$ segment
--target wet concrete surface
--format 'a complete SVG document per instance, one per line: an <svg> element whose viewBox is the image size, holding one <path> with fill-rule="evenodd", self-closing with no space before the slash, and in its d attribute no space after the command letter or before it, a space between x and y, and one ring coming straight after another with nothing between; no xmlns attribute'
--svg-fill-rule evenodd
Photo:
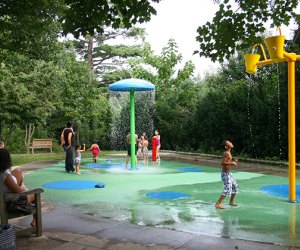
<svg viewBox="0 0 300 250"><path fill-rule="evenodd" d="M56 207L43 214L43 237L37 238L32 235L25 235L19 230L30 222L30 218L15 219L10 222L18 227L18 231L17 242L19 250L57 249L90 249L126 249L130 250L141 249L167 249L188 249L193 250L222 249L227 250L242 249L246 250L251 249L279 250L286 249L300 249L295 247L283 246L258 242L203 235L158 228L134 225L124 221L117 221L106 219L101 219L88 216L79 215L65 207Z"/></svg>

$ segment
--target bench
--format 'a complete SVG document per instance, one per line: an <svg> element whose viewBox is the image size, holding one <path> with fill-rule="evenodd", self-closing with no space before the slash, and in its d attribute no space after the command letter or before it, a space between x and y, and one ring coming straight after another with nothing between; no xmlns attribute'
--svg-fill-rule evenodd
<svg viewBox="0 0 300 250"><path fill-rule="evenodd" d="M52 141L54 140L50 139L33 139L33 141L29 147L30 148L32 149L32 154L34 154L34 149L38 149L49 148L51 153L52 153Z"/></svg>
<svg viewBox="0 0 300 250"><path fill-rule="evenodd" d="M22 192L22 195L27 195L34 194L35 197L34 206L32 213L35 218L36 222L36 227L34 228L30 227L26 229L25 229L21 231L25 231L34 232L37 237L43 236L42 235L42 222L41 201L41 193L45 191L41 188L37 188L39 189L34 189L26 191L27 192ZM0 211L1 225L2 225L8 224L8 219L16 218L18 217L25 216L25 214L19 213L9 213L6 209L6 201L17 197L20 196L20 193L3 193L3 186L4 185L0 184ZM0 181L3 182L3 176L2 178L0 174Z"/></svg>

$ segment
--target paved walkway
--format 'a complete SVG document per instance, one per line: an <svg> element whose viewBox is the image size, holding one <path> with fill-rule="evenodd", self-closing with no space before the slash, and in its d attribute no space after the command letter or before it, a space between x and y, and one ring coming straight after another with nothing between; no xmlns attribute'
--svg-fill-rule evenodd
<svg viewBox="0 0 300 250"><path fill-rule="evenodd" d="M201 249L206 250L220 249L224 250L245 249L243 250L253 249L257 250L262 249L269 250L298 249L257 242L194 234L165 229L134 225L126 221L117 221L106 219L101 219L90 216L86 216L75 214L67 208L63 207L55 207L43 214L43 228L44 232L42 237L38 238L31 236L19 234L17 238L18 249L23 250L28 249L32 250L45 249L53 249L62 250L66 249L86 250L103 249L116 250L159 249L163 250L174 249L182 250L184 249L197 250ZM12 222L15 225L22 227L29 224L31 218L27 218Z"/></svg>
<svg viewBox="0 0 300 250"><path fill-rule="evenodd" d="M206 249L225 249L268 249L272 250L287 249L300 249L299 248L242 240L191 233L159 228L135 225L131 224L126 221L120 221L79 214L67 207L63 207L56 204L49 204L44 200L43 213L43 236L39 238L29 235L23 235L20 229L29 225L31 218L29 216L9 221L18 228L18 233L17 240L19 250L32 249L74 249L78 250L109 249L113 250L122 249L134 250L139 249L192 249ZM53 162L46 161L21 166L28 171L33 170L51 165ZM259 165L256 172L272 171L266 166ZM203 161L200 158L180 156L182 160L190 160ZM286 170L277 168L273 171L279 175ZM213 163L215 159L208 159Z"/></svg>

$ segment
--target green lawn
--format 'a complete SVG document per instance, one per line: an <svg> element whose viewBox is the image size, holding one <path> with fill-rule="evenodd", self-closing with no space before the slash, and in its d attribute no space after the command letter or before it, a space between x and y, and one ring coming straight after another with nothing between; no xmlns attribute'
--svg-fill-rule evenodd
<svg viewBox="0 0 300 250"><path fill-rule="evenodd" d="M60 152L58 153L39 153L32 155L34 154L12 154L12 162L13 166L16 166L28 163L37 161L50 160L62 160L65 158L65 154L64 152ZM100 156L100 157L104 156L108 154L112 154L125 153L125 151L101 151ZM91 158L91 152L89 151L82 154L83 158Z"/></svg>

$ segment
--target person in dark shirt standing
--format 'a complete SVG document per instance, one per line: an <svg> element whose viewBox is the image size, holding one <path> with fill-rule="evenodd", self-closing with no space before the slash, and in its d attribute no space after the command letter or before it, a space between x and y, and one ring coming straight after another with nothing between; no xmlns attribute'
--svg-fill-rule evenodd
<svg viewBox="0 0 300 250"><path fill-rule="evenodd" d="M61 134L62 140L62 146L63 146L66 153L65 164L65 170L68 172L74 172L74 164L73 160L74 150L74 139L73 124L69 121L68 123L67 121L66 127L62 132L62 136Z"/></svg>

